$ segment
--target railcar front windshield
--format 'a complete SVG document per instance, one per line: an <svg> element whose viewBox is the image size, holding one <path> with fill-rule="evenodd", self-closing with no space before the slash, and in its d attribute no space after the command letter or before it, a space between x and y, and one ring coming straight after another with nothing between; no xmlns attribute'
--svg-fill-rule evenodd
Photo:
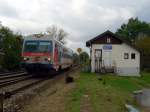
<svg viewBox="0 0 150 112"><path fill-rule="evenodd" d="M44 53L48 52L52 52L52 41L36 41L38 40L34 41L35 40L31 41L25 41L24 48L24 52L40 52Z"/></svg>

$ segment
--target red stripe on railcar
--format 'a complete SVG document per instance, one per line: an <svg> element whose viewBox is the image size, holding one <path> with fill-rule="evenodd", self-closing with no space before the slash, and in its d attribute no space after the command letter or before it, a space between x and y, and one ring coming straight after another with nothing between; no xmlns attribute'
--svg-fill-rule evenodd
<svg viewBox="0 0 150 112"><path fill-rule="evenodd" d="M22 56L51 56L51 54L49 53L35 53L29 52L26 52L22 53Z"/></svg>
<svg viewBox="0 0 150 112"><path fill-rule="evenodd" d="M54 53L54 63L56 64L60 63L58 61L58 48L55 48Z"/></svg>

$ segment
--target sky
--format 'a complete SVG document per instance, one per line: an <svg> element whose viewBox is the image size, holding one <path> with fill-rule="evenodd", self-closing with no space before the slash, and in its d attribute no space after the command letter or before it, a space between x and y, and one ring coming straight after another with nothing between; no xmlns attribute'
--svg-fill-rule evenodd
<svg viewBox="0 0 150 112"><path fill-rule="evenodd" d="M46 30L46 28L52 25L56 25L57 27L62 28L68 33L68 35L66 39L68 47L73 49L74 50L75 50L80 47L84 49L82 50L88 51L88 48L86 48L85 44L87 40L91 39L107 30L114 32L124 23L127 23L128 19L132 17L138 17L140 20L150 22L150 0L0 0L0 20L2 24L3 25L7 26L15 32L19 32L24 35L39 33L47 31Z"/></svg>

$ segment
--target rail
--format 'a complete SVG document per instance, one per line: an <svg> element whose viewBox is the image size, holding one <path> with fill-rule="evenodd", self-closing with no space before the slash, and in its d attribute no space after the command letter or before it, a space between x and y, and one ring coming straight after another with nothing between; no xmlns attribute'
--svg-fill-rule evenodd
<svg viewBox="0 0 150 112"><path fill-rule="evenodd" d="M31 83L26 83L26 84L16 88L14 88L11 90L10 91L8 90L0 92L0 112L3 112L3 101L6 99L10 98L11 96L16 94L20 92L21 91L28 89L33 86L38 84L46 80L50 80L49 79L53 82L54 80L56 84L58 80L60 77L69 77L69 74L78 68L78 66L75 66L70 69L66 71L63 71L59 74L52 78L49 78L39 79L29 82ZM8 84L9 86L9 82L8 80ZM1 82L0 85L1 87ZM13 81L12 82L13 84Z"/></svg>

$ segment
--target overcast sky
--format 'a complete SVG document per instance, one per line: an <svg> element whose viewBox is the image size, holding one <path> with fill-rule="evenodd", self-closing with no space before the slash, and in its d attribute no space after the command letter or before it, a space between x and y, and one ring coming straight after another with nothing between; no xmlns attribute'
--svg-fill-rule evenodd
<svg viewBox="0 0 150 112"><path fill-rule="evenodd" d="M62 28L67 32L69 33L67 40L67 46L75 50L76 48L80 47L86 50L88 49L85 46L85 42L90 39L107 30L111 30L111 31L115 32L117 28L119 28L122 23L126 23L129 18L133 17L137 17L141 20L145 21L150 22L150 0L0 0L0 21L1 21L3 25L10 27L13 31L18 32L20 32L25 35L29 34L36 33L44 32L48 26L55 25Z"/></svg>

